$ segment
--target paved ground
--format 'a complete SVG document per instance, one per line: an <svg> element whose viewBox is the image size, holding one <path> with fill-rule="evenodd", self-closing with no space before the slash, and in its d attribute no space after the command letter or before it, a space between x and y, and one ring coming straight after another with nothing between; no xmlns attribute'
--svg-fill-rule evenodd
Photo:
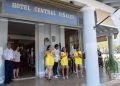
<svg viewBox="0 0 120 86"><path fill-rule="evenodd" d="M62 78L56 79L52 79L50 82L44 78L41 79L39 78L36 79L36 78L24 80L15 81L8 85L7 86L85 86L84 82L85 84L85 78L82 79L82 78L77 79L79 78L75 78L74 74L73 76L72 74L68 80L63 80ZM107 80L106 75L104 71L100 70L100 80L102 84L101 86L120 86L120 80L116 80L108 81L108 78ZM0 86L4 86L6 85L0 85Z"/></svg>
<svg viewBox="0 0 120 86"><path fill-rule="evenodd" d="M111 81L107 82L103 85L106 86L120 86L120 80L113 80Z"/></svg>
<svg viewBox="0 0 120 86"><path fill-rule="evenodd" d="M83 80L77 79L73 79L63 80L61 79L48 81L45 79L33 79L29 80L17 81L16 81L12 83L9 85L7 86L83 86L82 81Z"/></svg>
<svg viewBox="0 0 120 86"><path fill-rule="evenodd" d="M83 84L83 80L75 78L69 79L68 80L58 79L54 80L54 79L50 81L47 80L43 78L44 79L33 79L25 80L15 81L8 85L7 86L85 86L85 84ZM120 80L114 80L107 82L100 86L120 86ZM4 86L6 85L0 85L0 86Z"/></svg>

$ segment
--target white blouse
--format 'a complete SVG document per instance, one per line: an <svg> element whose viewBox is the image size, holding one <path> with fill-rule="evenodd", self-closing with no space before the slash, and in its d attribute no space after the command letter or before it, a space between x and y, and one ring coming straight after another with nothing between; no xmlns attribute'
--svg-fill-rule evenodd
<svg viewBox="0 0 120 86"><path fill-rule="evenodd" d="M14 58L14 51L10 48L9 50L8 48L4 50L3 55L4 59L6 60L10 60Z"/></svg>
<svg viewBox="0 0 120 86"><path fill-rule="evenodd" d="M21 56L20 52L16 51L14 51L14 62L20 62L20 56Z"/></svg>

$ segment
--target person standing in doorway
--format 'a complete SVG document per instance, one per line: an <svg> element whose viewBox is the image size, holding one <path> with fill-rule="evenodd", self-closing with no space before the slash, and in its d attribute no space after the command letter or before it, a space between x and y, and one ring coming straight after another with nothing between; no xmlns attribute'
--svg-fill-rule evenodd
<svg viewBox="0 0 120 86"><path fill-rule="evenodd" d="M58 44L55 44L54 49L54 59L55 63L54 61L53 72L54 78L58 78L58 64L60 59L60 55L59 46Z"/></svg>
<svg viewBox="0 0 120 86"><path fill-rule="evenodd" d="M3 57L5 60L5 79L4 83L6 84L10 84L8 83L12 82L13 74L13 65L14 53L12 48L11 47L11 43L7 43L7 47L4 51L3 53Z"/></svg>
<svg viewBox="0 0 120 86"><path fill-rule="evenodd" d="M20 52L20 48L21 47L17 46L15 51L14 52L14 66L13 75L14 79L17 78L19 78L19 73L20 61L20 55L21 57Z"/></svg>
<svg viewBox="0 0 120 86"><path fill-rule="evenodd" d="M45 53L45 62L48 73L48 79L50 82L51 79L53 66L54 64L54 51L51 46L52 45L48 45L47 49Z"/></svg>
<svg viewBox="0 0 120 86"><path fill-rule="evenodd" d="M74 59L74 46L71 46L70 53L70 72L73 73L75 72L75 68Z"/></svg>
<svg viewBox="0 0 120 86"><path fill-rule="evenodd" d="M61 56L61 60L62 70L62 75L64 80L65 78L65 68L66 70L66 79L68 79L69 72L68 59L68 54L65 47L62 48Z"/></svg>
<svg viewBox="0 0 120 86"><path fill-rule="evenodd" d="M80 68L80 72L82 77L83 77L82 70L83 72L82 67L82 53L77 46L74 51L74 56L75 66L77 77L79 77L78 72L78 68Z"/></svg>
<svg viewBox="0 0 120 86"><path fill-rule="evenodd" d="M102 53L98 48L97 52L98 50L98 57L99 67L103 68L103 61L102 57Z"/></svg>

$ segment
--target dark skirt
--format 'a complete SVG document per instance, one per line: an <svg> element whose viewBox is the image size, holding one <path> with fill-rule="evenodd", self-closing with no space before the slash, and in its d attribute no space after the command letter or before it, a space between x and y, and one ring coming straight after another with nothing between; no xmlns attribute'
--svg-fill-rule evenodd
<svg viewBox="0 0 120 86"><path fill-rule="evenodd" d="M99 58L99 66L102 66L103 68L103 59L101 58Z"/></svg>
<svg viewBox="0 0 120 86"><path fill-rule="evenodd" d="M14 69L20 68L20 62L13 62L14 66Z"/></svg>

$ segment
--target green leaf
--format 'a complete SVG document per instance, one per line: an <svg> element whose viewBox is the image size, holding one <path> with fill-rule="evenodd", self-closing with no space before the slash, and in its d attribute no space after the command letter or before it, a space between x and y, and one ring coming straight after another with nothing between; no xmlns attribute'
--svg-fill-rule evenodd
<svg viewBox="0 0 120 86"><path fill-rule="evenodd" d="M104 60L104 64L106 72L110 77L111 73L115 73L119 71L118 64L117 62L111 54L110 56L105 58Z"/></svg>

